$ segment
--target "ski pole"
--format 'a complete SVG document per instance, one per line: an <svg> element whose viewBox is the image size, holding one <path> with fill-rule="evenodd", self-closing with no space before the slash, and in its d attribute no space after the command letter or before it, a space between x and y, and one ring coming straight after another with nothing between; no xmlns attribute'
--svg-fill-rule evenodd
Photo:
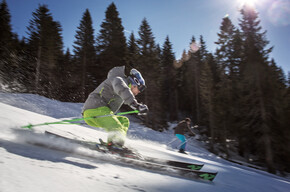
<svg viewBox="0 0 290 192"><path fill-rule="evenodd" d="M115 114L111 114L107 115L97 116L82 118L77 118L65 120L53 122L47 122L39 124L30 124L25 126L21 126L21 128L25 128L32 129L32 127L47 125L56 124L72 124L71 122L81 121L83 120L90 119L94 119L103 117L107 117L115 115L124 115L136 113L139 113L138 109L133 111L122 112ZM75 124L79 124L77 123L72 123Z"/></svg>
<svg viewBox="0 0 290 192"><path fill-rule="evenodd" d="M187 140L183 142L176 147L179 148L184 144L187 143Z"/></svg>
<svg viewBox="0 0 290 192"><path fill-rule="evenodd" d="M176 141L177 140L179 139L177 138L174 139L165 145L168 145Z"/></svg>

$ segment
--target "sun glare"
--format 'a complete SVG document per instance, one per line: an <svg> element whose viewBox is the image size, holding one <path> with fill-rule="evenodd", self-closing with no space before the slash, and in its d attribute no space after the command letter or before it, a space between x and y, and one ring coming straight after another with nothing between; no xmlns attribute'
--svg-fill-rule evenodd
<svg viewBox="0 0 290 192"><path fill-rule="evenodd" d="M241 6L246 5L250 6L255 7L255 4L257 0L238 0Z"/></svg>

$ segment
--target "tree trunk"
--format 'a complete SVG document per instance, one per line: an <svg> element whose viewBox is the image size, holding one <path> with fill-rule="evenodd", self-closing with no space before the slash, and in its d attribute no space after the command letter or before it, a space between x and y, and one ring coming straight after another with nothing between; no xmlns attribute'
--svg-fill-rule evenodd
<svg viewBox="0 0 290 192"><path fill-rule="evenodd" d="M268 170L268 172L273 173L275 173L275 170L273 160L273 156L271 144L270 128L269 127L267 124L267 115L265 107L265 103L263 97L263 95L261 89L261 85L259 85L259 94L260 106L262 121L262 132L263 136L262 139L264 144L265 150L265 157Z"/></svg>
<svg viewBox="0 0 290 192"><path fill-rule="evenodd" d="M198 125L200 122L200 116L199 101L199 93L198 84L199 86L198 77L199 77L198 74L197 66L197 62L195 62L195 89L196 105L196 121Z"/></svg>
<svg viewBox="0 0 290 192"><path fill-rule="evenodd" d="M40 90L39 89L40 72L41 58L41 52L42 48L39 44L37 56L36 71L35 86L36 91Z"/></svg>
<svg viewBox="0 0 290 192"><path fill-rule="evenodd" d="M209 96L209 125L211 140L210 139L211 144L210 142L212 152L215 152L214 147L215 139L214 124L213 111L212 98L210 94Z"/></svg>
<svg viewBox="0 0 290 192"><path fill-rule="evenodd" d="M86 75L87 67L86 58L86 54L85 54L83 59L82 68L82 80L81 84L82 88L81 91L82 89L81 96L81 101L84 102L86 98L85 99L86 93Z"/></svg>

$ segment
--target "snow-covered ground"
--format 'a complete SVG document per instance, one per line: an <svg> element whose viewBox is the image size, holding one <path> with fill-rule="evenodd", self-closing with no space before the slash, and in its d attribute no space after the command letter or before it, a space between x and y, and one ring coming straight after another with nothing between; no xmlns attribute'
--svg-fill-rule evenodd
<svg viewBox="0 0 290 192"><path fill-rule="evenodd" d="M16 94L0 93L0 192L40 192L62 191L76 192L83 191L87 192L106 191L146 191L150 192L159 191L169 192L174 191L178 192L193 191L203 192L207 191L224 192L290 192L290 181L286 179L265 172L235 164L219 158L203 149L203 144L193 139L189 141L188 147L189 155L177 153L175 148L180 144L174 137L172 128L162 133L154 131L142 125L133 119L128 133L127 146L135 148L142 154L147 156L205 164L202 170L218 172L214 182L203 182L199 180L191 180L166 175L142 169L134 168L111 161L113 157L80 147L62 140L46 137L43 133L47 130L69 137L95 141L99 138L106 139L107 134L100 129L93 129L87 126L71 125L47 125L35 128L31 131L20 127L29 124L57 121L64 118L75 117L80 117L82 104L65 103L48 99L37 95L27 94ZM51 149L31 144L37 142L53 147ZM59 150L55 149L63 149L67 152Z"/></svg>

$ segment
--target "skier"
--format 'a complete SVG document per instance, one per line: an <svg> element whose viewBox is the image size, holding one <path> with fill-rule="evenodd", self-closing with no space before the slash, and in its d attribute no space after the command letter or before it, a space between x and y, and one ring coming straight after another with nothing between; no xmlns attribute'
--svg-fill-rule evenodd
<svg viewBox="0 0 290 192"><path fill-rule="evenodd" d="M139 114L146 115L148 111L148 107L144 104L138 103L135 97L146 88L144 80L140 72L135 69L127 70L129 74L127 76L125 73L125 66L114 67L114 68L110 70L107 76L107 79L102 82L92 93L90 93L83 107L83 114L84 118L88 118L84 121L89 125L95 127L99 127L104 129L108 132L108 136L107 141L108 146L112 146L120 148L124 145L125 141L126 134L129 127L129 120L127 117L114 115L120 108L123 103L130 106L133 109L139 111ZM102 116L109 115L105 117L95 118L90 119L89 117Z"/></svg>
<svg viewBox="0 0 290 192"><path fill-rule="evenodd" d="M194 135L192 136L196 135L190 130L190 126L191 120L190 118L187 118L183 120L178 123L177 127L173 128L175 129L174 133L176 136L181 142L179 150L180 153L188 154L185 151L186 146L186 142L187 142L186 138L184 134L185 134L185 132L189 131Z"/></svg>

